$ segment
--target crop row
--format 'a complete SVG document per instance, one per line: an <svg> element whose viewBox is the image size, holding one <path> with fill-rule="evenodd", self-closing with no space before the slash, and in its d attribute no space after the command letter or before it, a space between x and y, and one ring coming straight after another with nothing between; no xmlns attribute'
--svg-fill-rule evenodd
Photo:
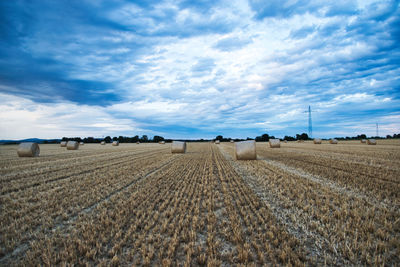
<svg viewBox="0 0 400 267"><path fill-rule="evenodd" d="M232 160L231 163L236 167L237 171L243 175L244 179L274 211L275 216L285 223L287 228L296 231L298 237L311 245L312 250L329 264L340 265L346 264L365 265L371 265L394 264L399 261L400 237L399 217L400 213L398 208L388 208L382 205L372 205L373 201L369 201L350 194L344 194L316 181L296 175L263 160L242 162ZM222 149L228 158L233 158L233 148L225 145ZM391 195L392 203L398 203L398 197ZM329 171L319 174L328 175Z"/></svg>
<svg viewBox="0 0 400 267"><path fill-rule="evenodd" d="M278 223L272 213L236 172L215 146L208 144L193 144L188 148L195 152L182 155L173 155L174 160L157 172L122 190L77 219L67 227L58 228L54 233L40 236L32 242L25 256L19 263L28 265L45 264L51 265L67 263L81 265L87 264L94 265L181 265L190 266L194 265L247 264L285 264L300 265L310 260L304 252L303 245L299 240L285 230L284 226ZM118 177L124 177L123 171Z"/></svg>
<svg viewBox="0 0 400 267"><path fill-rule="evenodd" d="M65 173L64 179L55 180L54 182L42 183L37 186L24 188L25 189L0 196L2 219L0 224L0 228L2 255L8 253L16 248L21 244L36 238L37 235L45 232L62 222L69 220L71 216L78 214L82 210L105 198L113 192L131 183L139 180L146 173L157 168L172 159L169 154L155 153L149 152L146 157L128 157L129 161L125 160L120 164L114 162L103 169L104 162L99 162L92 166L90 172L78 172L71 166L70 172ZM34 175L31 179L35 179Z"/></svg>

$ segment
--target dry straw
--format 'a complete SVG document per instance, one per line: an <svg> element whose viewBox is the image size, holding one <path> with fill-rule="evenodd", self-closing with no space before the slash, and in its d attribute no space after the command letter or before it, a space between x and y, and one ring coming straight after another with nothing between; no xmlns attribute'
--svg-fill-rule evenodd
<svg viewBox="0 0 400 267"><path fill-rule="evenodd" d="M297 140L297 143L303 143L305 141L303 140Z"/></svg>
<svg viewBox="0 0 400 267"><path fill-rule="evenodd" d="M68 141L66 148L67 146L67 150L78 150L79 147L79 143L76 141Z"/></svg>
<svg viewBox="0 0 400 267"><path fill-rule="evenodd" d="M217 140L216 139L215 144L220 144L220 140Z"/></svg>
<svg viewBox="0 0 400 267"><path fill-rule="evenodd" d="M84 145L84 142L80 142L80 145Z"/></svg>
<svg viewBox="0 0 400 267"><path fill-rule="evenodd" d="M62 141L60 144L61 147L66 147L67 145L67 141Z"/></svg>
<svg viewBox="0 0 400 267"><path fill-rule="evenodd" d="M119 141L113 141L112 146L119 146Z"/></svg>
<svg viewBox="0 0 400 267"><path fill-rule="evenodd" d="M377 143L375 139L367 139L367 144L370 145L376 145Z"/></svg>
<svg viewBox="0 0 400 267"><path fill-rule="evenodd" d="M314 144L322 144L322 140L319 138L315 138L313 141Z"/></svg>
<svg viewBox="0 0 400 267"><path fill-rule="evenodd" d="M230 140L230 143L234 143L234 140Z"/></svg>
<svg viewBox="0 0 400 267"><path fill-rule="evenodd" d="M101 141L101 145L105 145L107 143L105 141Z"/></svg>
<svg viewBox="0 0 400 267"><path fill-rule="evenodd" d="M39 156L40 152L40 149L38 144L37 143L27 142L25 143L21 143L18 148L17 153L19 157L35 157Z"/></svg>
<svg viewBox="0 0 400 267"><path fill-rule="evenodd" d="M236 142L235 145L235 155L237 160L255 160L257 155L256 154L256 144L254 140L250 140L248 141Z"/></svg>
<svg viewBox="0 0 400 267"><path fill-rule="evenodd" d="M186 151L186 142L178 141L173 141L171 145L171 153L185 153Z"/></svg>
<svg viewBox="0 0 400 267"><path fill-rule="evenodd" d="M269 144L271 148L280 148L280 139L269 139Z"/></svg>
<svg viewBox="0 0 400 267"><path fill-rule="evenodd" d="M159 144L165 144L165 141L159 141Z"/></svg>
<svg viewBox="0 0 400 267"><path fill-rule="evenodd" d="M365 139L361 139L360 142L362 143L366 143L368 141Z"/></svg>
<svg viewBox="0 0 400 267"><path fill-rule="evenodd" d="M137 140L136 144L140 144L139 140L138 142Z"/></svg>
<svg viewBox="0 0 400 267"><path fill-rule="evenodd" d="M338 140L336 139L330 139L329 142L331 144L338 144Z"/></svg>

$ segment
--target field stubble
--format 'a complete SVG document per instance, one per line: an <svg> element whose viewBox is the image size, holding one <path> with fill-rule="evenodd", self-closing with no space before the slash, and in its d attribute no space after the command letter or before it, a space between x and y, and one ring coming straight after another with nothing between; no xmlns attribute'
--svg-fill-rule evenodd
<svg viewBox="0 0 400 267"><path fill-rule="evenodd" d="M270 149L266 143L257 144L258 161L233 161L233 144L201 144L189 143L186 154L171 154L169 146L154 144L121 144L117 147L86 144L77 151L69 151L54 145L42 145L40 158L15 158L15 146L0 147L0 172L1 176L0 205L2 217L0 225L1 242L0 265L54 265L63 263L101 265L206 265L210 266L244 264L250 265L273 264L311 265L328 264L393 264L399 261L399 171L396 167L400 159L398 146L378 145L372 148L351 143L349 147L321 145L317 148L309 144L282 144L281 149Z"/></svg>

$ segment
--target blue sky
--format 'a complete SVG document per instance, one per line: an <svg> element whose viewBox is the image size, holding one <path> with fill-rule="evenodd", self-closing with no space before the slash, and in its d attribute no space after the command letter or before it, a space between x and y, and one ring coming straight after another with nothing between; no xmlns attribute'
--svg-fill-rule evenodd
<svg viewBox="0 0 400 267"><path fill-rule="evenodd" d="M111 1L107 0L31 1L12 0L0 2L0 139L41 138L58 138L64 136L77 136L160 135L170 138L211 138L217 135L244 138L268 133L280 137L307 132L307 107L311 104L314 137L353 136L359 134L375 135L375 126L378 122L380 135L400 133L400 14L399 1L377 1L371 0L349 1L280 1L276 0L224 1Z"/></svg>

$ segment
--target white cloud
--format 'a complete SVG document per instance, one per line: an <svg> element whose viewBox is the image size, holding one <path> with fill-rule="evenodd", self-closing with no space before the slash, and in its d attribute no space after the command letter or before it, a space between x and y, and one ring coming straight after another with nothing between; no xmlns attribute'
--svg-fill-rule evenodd
<svg viewBox="0 0 400 267"><path fill-rule="evenodd" d="M79 105L71 103L56 103L40 104L24 98L5 94L0 94L3 101L0 105L0 119L2 122L0 125L0 139L19 139L35 137L48 138L60 138L64 136L71 137L81 136L82 137L87 136L100 137L104 135L121 135L125 134L130 135L142 131L132 119L118 119L109 114L105 108L93 106Z"/></svg>

